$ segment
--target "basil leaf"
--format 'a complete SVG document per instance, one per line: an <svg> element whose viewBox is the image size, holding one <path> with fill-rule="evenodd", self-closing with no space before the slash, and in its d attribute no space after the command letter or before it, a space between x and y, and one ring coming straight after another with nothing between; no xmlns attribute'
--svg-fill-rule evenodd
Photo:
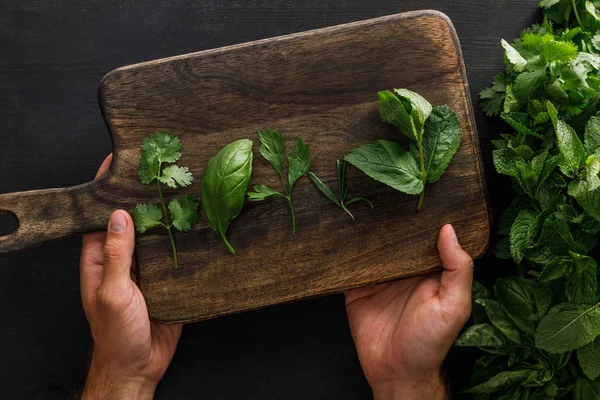
<svg viewBox="0 0 600 400"><path fill-rule="evenodd" d="M476 300L476 302L484 307L491 323L507 337L516 344L521 344L522 342L521 335L517 328L507 316L505 312L502 308L499 302L487 299Z"/></svg>
<svg viewBox="0 0 600 400"><path fill-rule="evenodd" d="M423 183L420 178L420 171L416 161L400 144L386 140L377 140L377 141L358 147L345 156L344 160L356 167L372 178L381 182L395 189L408 194L418 194L422 192L424 188Z"/></svg>
<svg viewBox="0 0 600 400"><path fill-rule="evenodd" d="M509 371L502 372L493 377L488 381L464 391L461 393L468 394L492 393L512 385L523 380L530 375L532 371L528 369L525 370Z"/></svg>
<svg viewBox="0 0 600 400"><path fill-rule="evenodd" d="M252 170L252 140L242 139L229 144L220 150L206 165L202 182L201 196L202 206L212 228L222 239L230 252L235 253L234 249L228 241L226 237L227 230L232 221L239 215L243 207L246 193Z"/></svg>
<svg viewBox="0 0 600 400"><path fill-rule="evenodd" d="M498 329L494 326L488 323L472 325L456 340L455 345L462 347L478 347L493 354L507 354L513 351L516 347L515 343L510 340Z"/></svg>
<svg viewBox="0 0 600 400"><path fill-rule="evenodd" d="M494 294L504 310L509 317L522 331L531 336L535 335L535 329L534 320L536 315L535 310L534 283L525 279L513 277L499 279L494 286Z"/></svg>
<svg viewBox="0 0 600 400"><path fill-rule="evenodd" d="M600 303L592 306L562 304L554 307L540 322L535 335L535 343L537 348L553 353L561 353L576 349L585 345L593 341L600 333L600 310L597 308Z"/></svg>

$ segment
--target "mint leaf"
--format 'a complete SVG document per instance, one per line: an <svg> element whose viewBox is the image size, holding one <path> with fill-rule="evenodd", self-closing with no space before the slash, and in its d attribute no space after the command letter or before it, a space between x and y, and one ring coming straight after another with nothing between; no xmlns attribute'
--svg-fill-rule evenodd
<svg viewBox="0 0 600 400"><path fill-rule="evenodd" d="M291 190L298 179L306 174L310 168L311 163L309 160L309 145L305 144L300 137L296 137L296 142L288 157L288 173L289 189Z"/></svg>
<svg viewBox="0 0 600 400"><path fill-rule="evenodd" d="M423 147L425 171L427 171L427 182L434 183L440 179L460 144L462 136L462 131L460 127L460 123L454 111L446 106L439 106L434 107L428 120L426 121L422 144ZM415 160L419 159L417 144L413 140L410 144L410 150Z"/></svg>
<svg viewBox="0 0 600 400"><path fill-rule="evenodd" d="M530 228L536 219L536 214L527 209L520 212L512 225L510 233L510 248L512 257L517 263L521 262L523 255L522 251L531 245L533 238L529 233Z"/></svg>
<svg viewBox="0 0 600 400"><path fill-rule="evenodd" d="M574 197L580 206L591 216L600 221L600 188L594 188L589 182L580 180L573 180L568 187L568 192L570 196Z"/></svg>
<svg viewBox="0 0 600 400"><path fill-rule="evenodd" d="M576 173L578 169L585 161L587 155L583 146L572 127L571 127L563 121L557 118L556 110L551 103L548 103L548 110L554 125L556 136L556 144L560 151L561 157L559 164L562 172L569 177L573 177Z"/></svg>
<svg viewBox="0 0 600 400"><path fill-rule="evenodd" d="M268 161L283 179L284 174L284 170L285 148L283 135L272 129L265 130L259 129L258 134L261 145L259 149L260 154Z"/></svg>
<svg viewBox="0 0 600 400"><path fill-rule="evenodd" d="M524 113L514 112L506 112L501 115L502 119L512 127L519 133L525 135L532 136L538 138L542 138L542 136L528 128L527 125L529 119L529 115Z"/></svg>
<svg viewBox="0 0 600 400"><path fill-rule="evenodd" d="M508 148L507 149L495 150L493 152L493 162L497 172L501 174L506 175L513 177L517 177L517 166L519 162L523 161L522 157L517 154L514 149Z"/></svg>
<svg viewBox="0 0 600 400"><path fill-rule="evenodd" d="M424 129L425 121L429 118L432 111L432 105L422 96L415 92L405 89L394 89L395 94L400 98L404 100L403 103L407 106L407 110L410 114L417 134L417 140L419 140Z"/></svg>
<svg viewBox="0 0 600 400"><path fill-rule="evenodd" d="M135 226L138 233L144 233L151 228L162 224L163 214L159 207L151 204L138 204L135 208L132 213L132 217Z"/></svg>
<svg viewBox="0 0 600 400"><path fill-rule="evenodd" d="M546 66L537 66L536 68L522 73L518 75L513 86L514 94L520 103L526 103L529 98L537 88L545 82L546 78Z"/></svg>
<svg viewBox="0 0 600 400"><path fill-rule="evenodd" d="M254 186L254 192L249 192L247 193L249 200L254 201L259 201L268 199L274 197L285 197L285 195L276 190L270 188L264 185L259 184Z"/></svg>
<svg viewBox="0 0 600 400"><path fill-rule="evenodd" d="M523 71L527 63L526 59L513 47L506 41L502 38L501 44L505 51L505 54L510 63L513 64L515 71L519 72Z"/></svg>
<svg viewBox="0 0 600 400"><path fill-rule="evenodd" d="M540 282L549 282L563 277L571 272L572 260L568 257L565 256L561 257L556 257L545 266L539 278Z"/></svg>
<svg viewBox="0 0 600 400"><path fill-rule="evenodd" d="M585 128L585 132L584 137L585 148L588 154L592 154L596 152L600 147L600 118L595 116L590 118Z"/></svg>
<svg viewBox="0 0 600 400"><path fill-rule="evenodd" d="M380 103L380 114L383 121L393 126L410 139L419 140L420 136L420 131L417 130L408 104L405 105L395 94L390 91L387 90L378 92Z"/></svg>
<svg viewBox="0 0 600 400"><path fill-rule="evenodd" d="M562 353L577 349L591 342L600 335L600 310L597 308L600 303L592 306L563 304L556 306L541 320L536 332L535 339L535 343L537 348L553 353Z"/></svg>
<svg viewBox="0 0 600 400"><path fill-rule="evenodd" d="M182 187L186 187L192 184L193 178L191 173L187 167L182 167L175 165L170 165L162 170L161 175L159 179L161 183L163 183L172 188Z"/></svg>
<svg viewBox="0 0 600 400"><path fill-rule="evenodd" d="M596 300L597 287L596 270L595 261L592 267L585 268L581 273L572 273L567 280L565 286L565 292L569 303L576 304L593 304Z"/></svg>
<svg viewBox="0 0 600 400"><path fill-rule="evenodd" d="M571 250L578 253L584 252L581 247L573 238L568 225L564 218L555 215L546 219L543 225L541 234L536 244L523 250L524 255L531 261L540 264L549 264L556 256L567 256Z"/></svg>
<svg viewBox="0 0 600 400"><path fill-rule="evenodd" d="M172 225L180 231L186 231L190 230L192 225L198 222L199 216L198 209L199 205L194 195L189 194L181 196L177 199L172 199L168 206L172 219Z"/></svg>
<svg viewBox="0 0 600 400"><path fill-rule="evenodd" d="M353 165L372 178L381 182L395 189L408 194L418 194L422 192L424 188L423 183L420 178L420 171L416 161L400 144L386 140L379 140L359 147L353 150L349 154L344 157L345 161Z"/></svg>
<svg viewBox="0 0 600 400"><path fill-rule="evenodd" d="M580 365L583 371L588 378L594 380L600 376L600 337L597 337L595 340L582 347L577 350L577 356Z"/></svg>

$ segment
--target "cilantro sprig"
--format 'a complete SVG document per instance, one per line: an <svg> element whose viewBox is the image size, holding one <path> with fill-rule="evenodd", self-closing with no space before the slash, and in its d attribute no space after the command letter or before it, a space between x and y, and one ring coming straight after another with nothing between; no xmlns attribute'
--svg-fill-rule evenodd
<svg viewBox="0 0 600 400"><path fill-rule="evenodd" d="M192 225L198 221L199 216L198 209L199 205L195 196L191 194L185 195L172 199L167 206L165 202L161 186L165 185L170 188L181 188L189 186L193 181L192 175L188 168L175 164L181 157L182 144L179 138L164 132L158 131L143 140L141 147L142 153L139 163L138 175L142 183L151 184L156 181L161 207L153 204L138 204L133 211L132 216L137 232L144 234L150 228L161 226L167 230L173 253L174 268L178 269L178 259L173 230L184 231L190 230Z"/></svg>

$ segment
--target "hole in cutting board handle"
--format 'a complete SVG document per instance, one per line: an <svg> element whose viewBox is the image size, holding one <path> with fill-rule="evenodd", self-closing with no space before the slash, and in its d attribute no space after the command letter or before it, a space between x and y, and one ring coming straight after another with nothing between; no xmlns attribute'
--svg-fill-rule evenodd
<svg viewBox="0 0 600 400"><path fill-rule="evenodd" d="M0 237L6 236L10 235L16 231L19 226L19 223L18 219L14 213L10 211L0 209Z"/></svg>

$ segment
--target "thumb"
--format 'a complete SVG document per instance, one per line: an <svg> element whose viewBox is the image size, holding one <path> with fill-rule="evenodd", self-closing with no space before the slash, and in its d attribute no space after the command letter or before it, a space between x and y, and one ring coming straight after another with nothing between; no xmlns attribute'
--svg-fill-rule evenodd
<svg viewBox="0 0 600 400"><path fill-rule="evenodd" d="M104 267L102 283L108 286L119 285L131 281L130 272L132 264L132 258L135 246L135 235L133 222L129 214L122 210L116 210L111 216L108 226L108 230L106 240L104 247Z"/></svg>
<svg viewBox="0 0 600 400"><path fill-rule="evenodd" d="M455 232L452 226L447 223L440 231L438 242L438 248L444 270L442 273L440 283L440 299L457 311L464 311L470 314L473 273L473 260L462 248L459 243Z"/></svg>

